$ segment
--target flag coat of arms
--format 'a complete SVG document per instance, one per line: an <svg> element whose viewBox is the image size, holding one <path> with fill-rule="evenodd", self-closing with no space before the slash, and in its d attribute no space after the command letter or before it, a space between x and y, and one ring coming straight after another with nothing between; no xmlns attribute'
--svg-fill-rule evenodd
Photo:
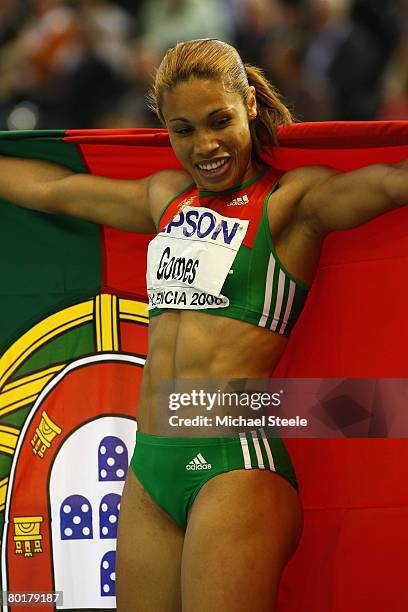
<svg viewBox="0 0 408 612"><path fill-rule="evenodd" d="M134 442L139 386L147 350L148 319L145 280L146 247L150 237L125 233L76 219L27 210L3 201L0 205L0 515L2 591L18 592L63 591L63 602L45 602L41 609L115 609L115 544L121 493ZM402 439L352 439L345 429L343 439L286 440L298 475L305 514L305 531L299 548L283 575L279 604L280 612L304 610L383 610L393 600L401 611L408 607L403 571L408 539L408 494L403 477L408 464L407 443ZM333 233L325 242L319 268L307 303L274 377L407 377L408 326L406 321L408 246L408 210L402 207L353 230ZM164 168L178 167L165 130L132 130L5 132L0 134L0 154L51 160L77 171L123 179L137 179ZM347 171L371 163L396 162L408 156L408 122L300 124L284 127L279 132L280 146L262 153L265 161L279 169L322 163ZM2 610L24 609L17 601Z"/></svg>

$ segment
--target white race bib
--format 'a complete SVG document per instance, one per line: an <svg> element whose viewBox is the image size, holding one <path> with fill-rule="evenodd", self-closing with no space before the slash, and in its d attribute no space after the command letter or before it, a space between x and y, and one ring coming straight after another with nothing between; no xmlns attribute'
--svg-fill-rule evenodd
<svg viewBox="0 0 408 612"><path fill-rule="evenodd" d="M147 259L147 287L149 299L149 309L155 308L200 309L225 307L229 305L228 298L221 295L221 290L247 231L249 221L222 216L209 208L185 206L149 244Z"/></svg>

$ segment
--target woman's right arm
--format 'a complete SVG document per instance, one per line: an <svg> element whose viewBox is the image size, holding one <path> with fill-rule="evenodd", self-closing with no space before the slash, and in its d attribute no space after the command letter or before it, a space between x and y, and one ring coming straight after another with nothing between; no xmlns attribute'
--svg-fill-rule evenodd
<svg viewBox="0 0 408 612"><path fill-rule="evenodd" d="M138 180L126 180L112 179L86 174L75 173L64 167L50 162L12 157L0 157L0 197L25 207L45 212L66 214L129 232L151 233L155 231L154 219L158 216L159 210L174 193L188 184L189 175L182 171L174 170L165 170Z"/></svg>

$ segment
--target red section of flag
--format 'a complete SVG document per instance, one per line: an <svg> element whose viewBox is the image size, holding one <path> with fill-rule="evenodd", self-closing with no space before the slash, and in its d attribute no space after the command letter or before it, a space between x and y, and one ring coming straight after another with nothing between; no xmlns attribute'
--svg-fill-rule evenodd
<svg viewBox="0 0 408 612"><path fill-rule="evenodd" d="M121 349L122 353L129 353L143 355L143 356L147 355L148 345L148 326L142 324L136 325L132 323L121 322L120 327Z"/></svg>
<svg viewBox="0 0 408 612"><path fill-rule="evenodd" d="M386 214L354 230L333 233L326 239L313 287L298 325L294 330L282 359L274 373L275 377L408 377L408 363L405 356L405 348L408 343L408 326L406 320L406 304L408 297L408 289L405 281L408 264L408 208L403 208Z"/></svg>
<svg viewBox="0 0 408 612"><path fill-rule="evenodd" d="M102 291L109 292L138 299L147 300L145 279L146 259L146 249L151 236L127 233L104 226L102 233ZM88 168L91 173L102 176L120 179L136 179L141 178L164 167L178 167L177 159L172 158L168 149L152 146L139 146L112 145L109 139L99 144L80 144L79 148ZM83 135L77 135L81 143L87 138Z"/></svg>
<svg viewBox="0 0 408 612"><path fill-rule="evenodd" d="M286 171L296 167L316 165L324 165L344 171L350 171L369 164L380 163L395 163L408 157L408 144L391 147L379 146L375 148L330 149L332 148L321 149L307 146L309 144L307 140L302 147L294 148L283 146L273 150L271 153L265 153L264 157L266 162L282 170Z"/></svg>
<svg viewBox="0 0 408 612"><path fill-rule="evenodd" d="M146 271L146 262L147 246L152 236L148 235L127 233L103 226L102 243L102 284L101 291L135 299L147 301L145 269Z"/></svg>
<svg viewBox="0 0 408 612"><path fill-rule="evenodd" d="M387 609L402 612L408 608L408 592L405 585L406 552L408 545L408 491L403 474L408 462L408 441L401 439L312 440L286 439L285 443L295 464L305 513L305 524L300 546L286 568L282 578L279 596L279 612L312 611L321 612L382 612Z"/></svg>

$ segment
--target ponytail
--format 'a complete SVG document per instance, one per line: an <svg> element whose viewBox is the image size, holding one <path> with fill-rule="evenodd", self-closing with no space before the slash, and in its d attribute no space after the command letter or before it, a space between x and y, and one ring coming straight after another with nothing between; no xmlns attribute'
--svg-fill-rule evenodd
<svg viewBox="0 0 408 612"><path fill-rule="evenodd" d="M271 146L277 144L277 130L278 126L294 123L294 118L289 110L282 101L281 96L263 74L260 68L249 64L244 64L249 86L254 86L256 91L257 111L257 118L250 123L251 134L255 151L261 149L261 143L266 144Z"/></svg>

